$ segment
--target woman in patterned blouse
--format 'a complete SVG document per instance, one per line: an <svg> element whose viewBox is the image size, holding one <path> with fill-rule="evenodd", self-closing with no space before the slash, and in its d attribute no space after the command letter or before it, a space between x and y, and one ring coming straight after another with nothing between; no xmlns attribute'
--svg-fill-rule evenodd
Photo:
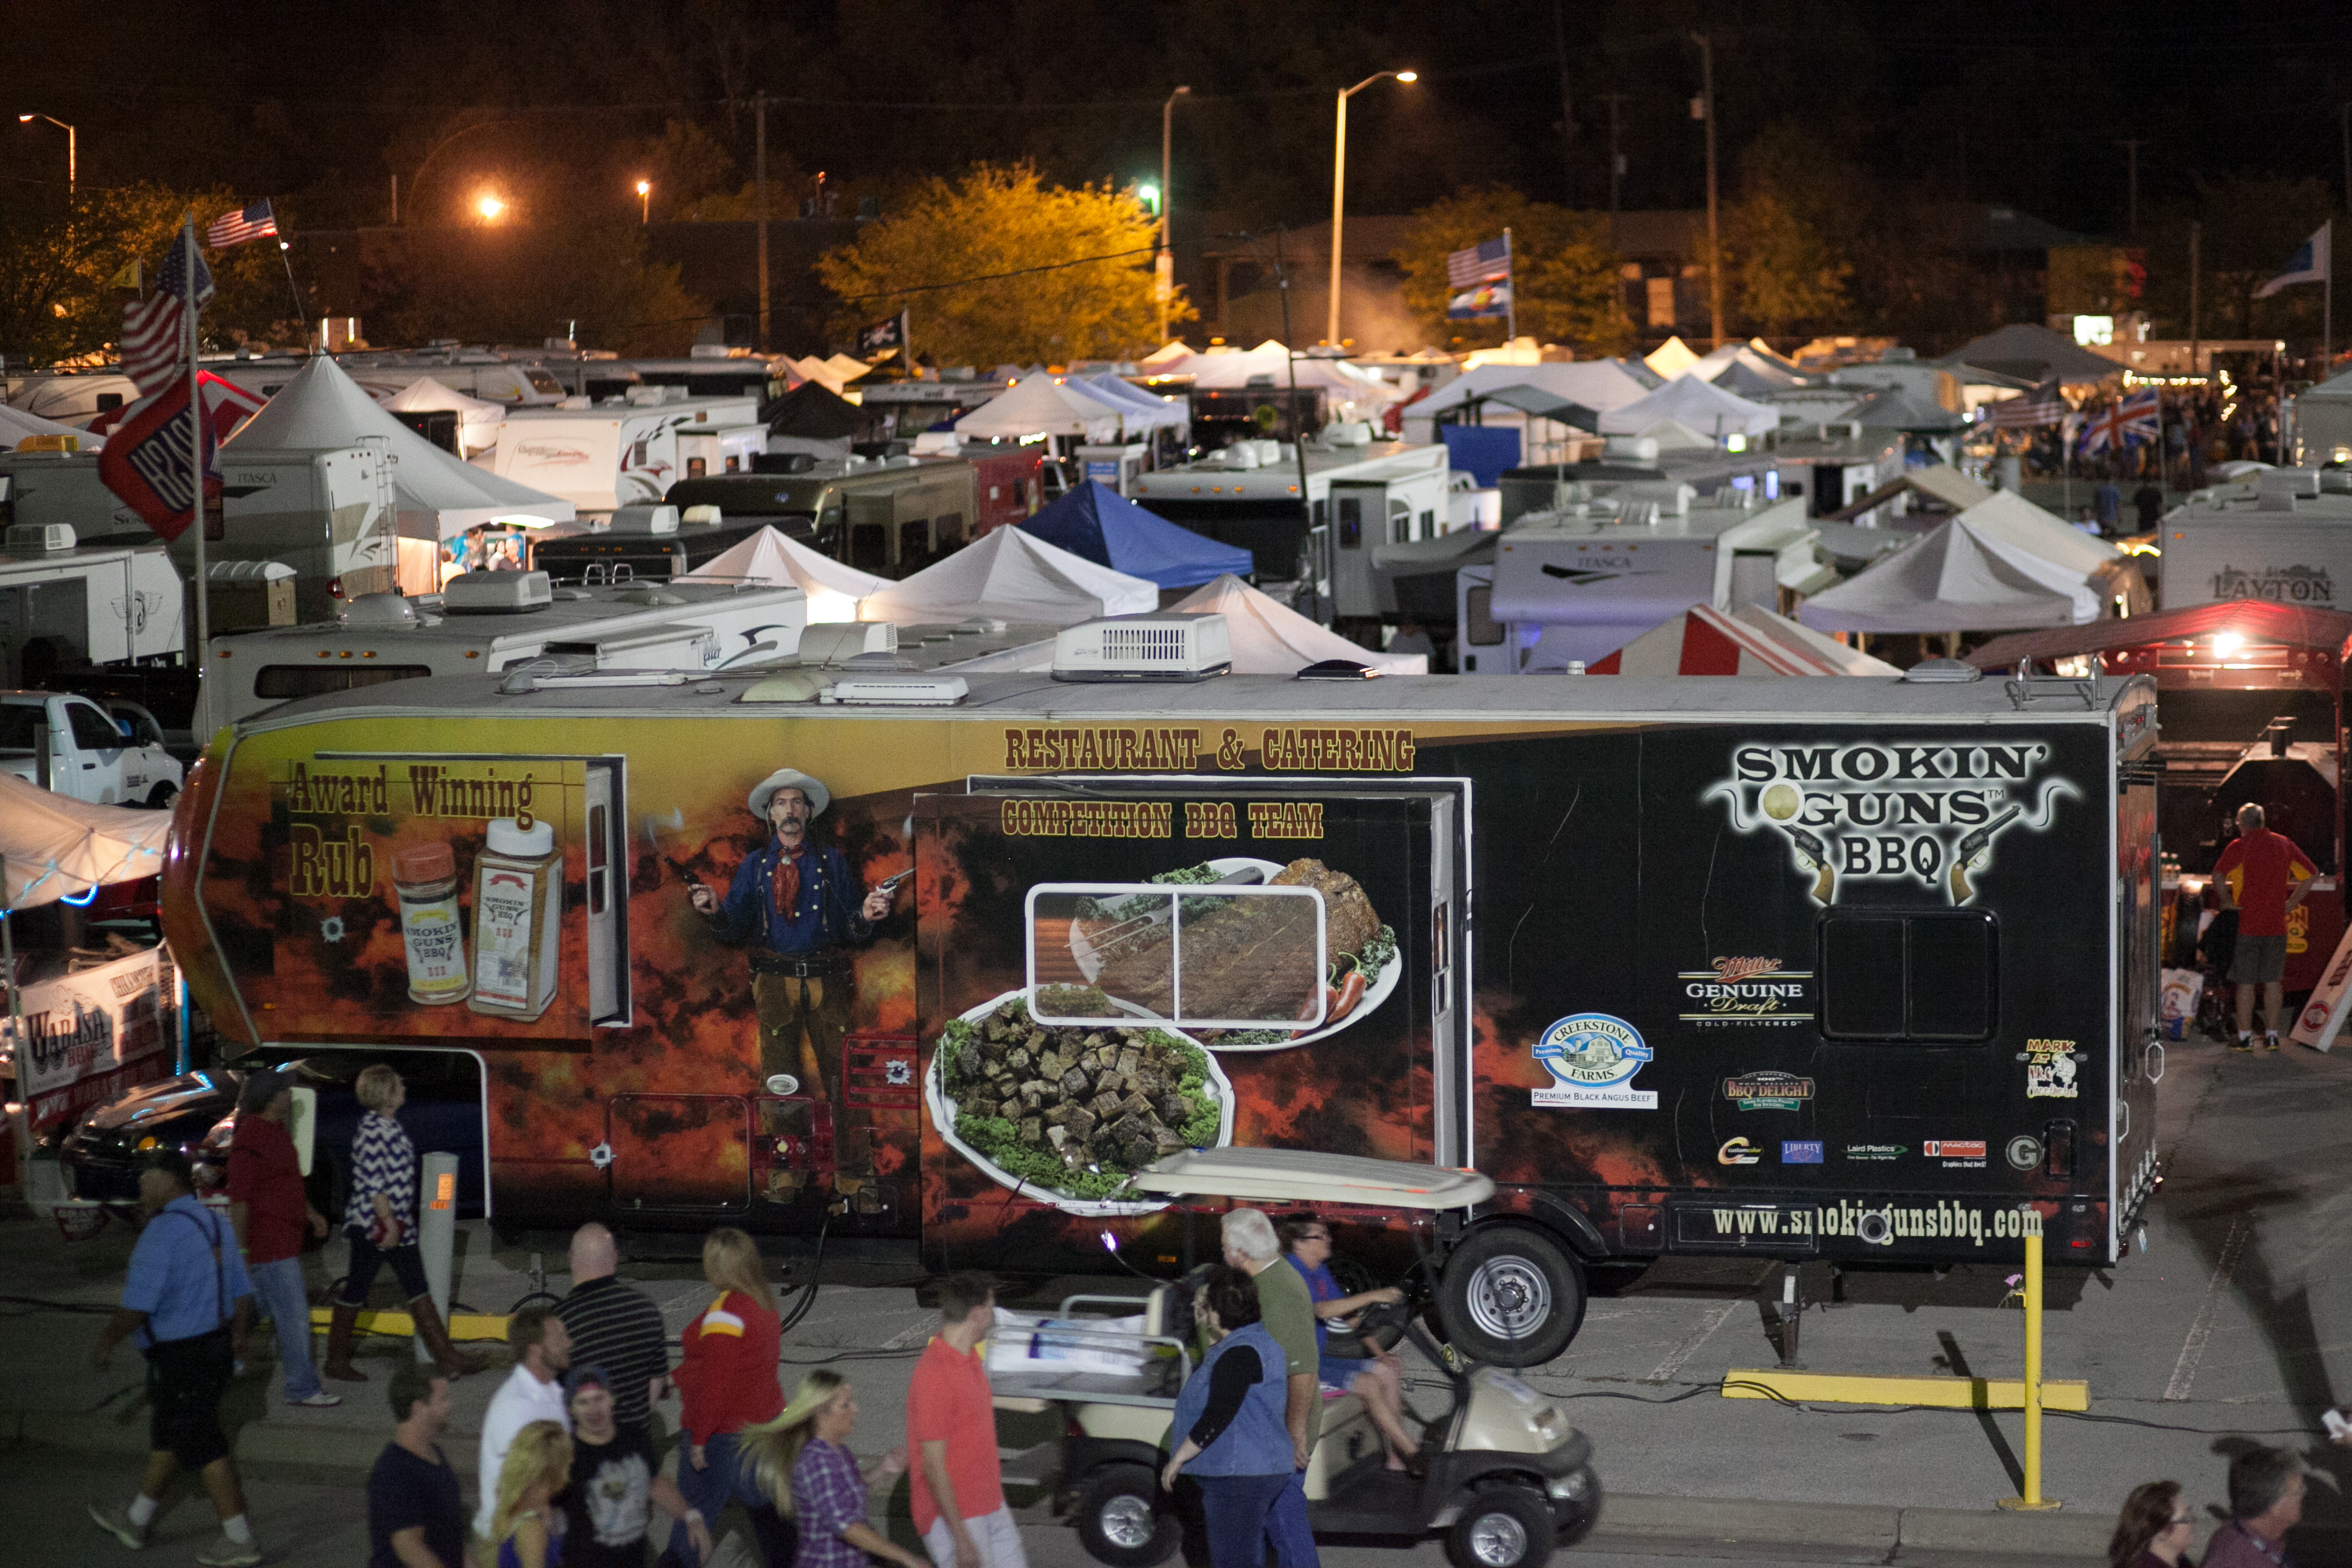
<svg viewBox="0 0 2352 1568"><path fill-rule="evenodd" d="M820 1369L805 1375L788 1406L775 1420L745 1428L740 1435L742 1461L761 1492L798 1523L798 1547L793 1564L771 1563L768 1568L866 1568L872 1558L910 1568L932 1568L926 1557L895 1544L866 1522L868 1482L889 1479L907 1468L904 1449L893 1450L862 1471L847 1447L859 1411L852 1390L838 1373Z"/></svg>
<svg viewBox="0 0 2352 1568"><path fill-rule="evenodd" d="M343 1225L350 1246L349 1268L334 1303L324 1375L343 1381L364 1382L367 1376L351 1364L357 1321L380 1267L389 1263L406 1297L416 1333L442 1375L453 1379L488 1368L488 1359L457 1352L451 1343L431 1296L416 1241L416 1149L395 1115L404 1101L404 1086L394 1069L380 1062L362 1070L355 1081L355 1094L365 1110L353 1140L350 1192Z"/></svg>

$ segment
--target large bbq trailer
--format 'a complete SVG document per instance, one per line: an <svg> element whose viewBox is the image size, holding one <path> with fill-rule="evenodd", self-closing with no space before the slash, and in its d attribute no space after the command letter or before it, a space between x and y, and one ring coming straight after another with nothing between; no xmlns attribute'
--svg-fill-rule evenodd
<svg viewBox="0 0 2352 1568"><path fill-rule="evenodd" d="M1177 1146L1303 1148L1480 1170L1497 1184L1491 1201L1417 1222L1463 1311L1475 1294L1496 1331L1475 1353L1554 1353L1576 1328L1589 1267L1664 1253L1936 1263L2015 1260L2029 1207L2065 1261L2116 1262L2155 1181L2156 987L2155 692L2149 681L1387 679L1336 685L1241 675L1128 683L889 670L404 681L296 701L217 734L181 801L163 918L195 995L224 1037L264 1056L457 1049L484 1063L490 1213L497 1225L816 1230L919 1237L927 1265L1036 1272L1098 1268L1105 1237L1143 1268L1215 1255L1210 1220L1124 1188L1125 1174ZM815 826L862 890L912 869L889 917L829 955L850 994L838 1052L761 1059L751 954L692 908L697 883L724 897L766 837L746 795L782 767L815 774L831 796ZM440 898L457 904L456 979L402 925ZM1402 1244L1369 1215L1348 1248ZM398 881L445 844L438 885ZM1116 620L1065 637L1110 654ZM756 867L740 914L764 931ZM489 912L476 885L518 872Z"/></svg>

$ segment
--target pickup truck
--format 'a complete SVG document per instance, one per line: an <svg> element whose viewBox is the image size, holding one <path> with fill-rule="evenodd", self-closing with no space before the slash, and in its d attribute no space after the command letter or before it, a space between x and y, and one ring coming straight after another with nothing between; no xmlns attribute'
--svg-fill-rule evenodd
<svg viewBox="0 0 2352 1568"><path fill-rule="evenodd" d="M167 806L182 786L183 765L169 754L150 720L143 738L131 719L118 719L88 697L28 690L0 690L0 770L71 797L93 803ZM46 760L37 752L37 742L46 725Z"/></svg>

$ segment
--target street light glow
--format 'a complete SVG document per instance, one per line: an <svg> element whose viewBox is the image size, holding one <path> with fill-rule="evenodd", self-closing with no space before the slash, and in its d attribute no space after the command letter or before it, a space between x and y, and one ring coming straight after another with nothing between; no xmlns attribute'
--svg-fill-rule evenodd
<svg viewBox="0 0 2352 1568"><path fill-rule="evenodd" d="M635 183L635 188L636 193L642 196L649 195L650 183L643 179Z"/></svg>
<svg viewBox="0 0 2352 1568"><path fill-rule="evenodd" d="M1418 80L1417 71L1408 69L1398 72L1395 79L1398 82L1410 84Z"/></svg>
<svg viewBox="0 0 2352 1568"><path fill-rule="evenodd" d="M1136 194L1139 198L1155 216L1159 209L1160 191L1157 184L1148 183L1138 185Z"/></svg>
<svg viewBox="0 0 2352 1568"><path fill-rule="evenodd" d="M505 209L506 204L493 194L486 193L478 197L476 208L485 220L495 220Z"/></svg>

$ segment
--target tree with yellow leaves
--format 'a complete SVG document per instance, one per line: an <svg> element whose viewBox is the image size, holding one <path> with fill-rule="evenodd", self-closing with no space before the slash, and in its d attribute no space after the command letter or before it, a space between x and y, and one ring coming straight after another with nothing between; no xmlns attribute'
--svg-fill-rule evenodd
<svg viewBox="0 0 2352 1568"><path fill-rule="evenodd" d="M934 177L923 182L893 216L869 223L854 244L827 251L817 262L818 276L844 304L835 325L845 335L857 325L909 310L915 349L937 363L992 366L1002 363L1124 358L1157 346L1151 263L1158 226L1130 189L1045 186L1033 167L979 164L955 183ZM1193 316L1180 290L1170 312L1171 321Z"/></svg>

